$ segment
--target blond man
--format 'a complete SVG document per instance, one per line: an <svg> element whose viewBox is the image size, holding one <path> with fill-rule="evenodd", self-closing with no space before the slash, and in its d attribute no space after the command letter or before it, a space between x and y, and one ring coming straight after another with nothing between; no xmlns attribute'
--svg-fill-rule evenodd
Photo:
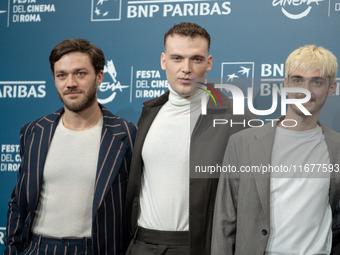
<svg viewBox="0 0 340 255"><path fill-rule="evenodd" d="M286 62L286 76L283 85L288 88L302 88L310 91L310 100L301 105L311 114L304 113L297 105L289 105L286 116L280 117L274 125L270 123L262 127L242 131L232 136L229 141L224 160L224 164L234 165L240 170L247 168L267 166L267 172L253 172L232 175L222 174L219 181L215 206L212 242L212 255L223 254L253 255L260 254L294 254L298 255L315 254L339 254L338 235L338 213L340 201L340 189L338 172L340 161L340 134L322 125L318 120L322 108L327 98L333 96L337 85L335 81L338 63L334 55L326 49L312 45L299 48L291 53ZM290 99L301 99L307 96L303 93L297 92L287 94ZM291 171L284 172L289 166Z"/></svg>

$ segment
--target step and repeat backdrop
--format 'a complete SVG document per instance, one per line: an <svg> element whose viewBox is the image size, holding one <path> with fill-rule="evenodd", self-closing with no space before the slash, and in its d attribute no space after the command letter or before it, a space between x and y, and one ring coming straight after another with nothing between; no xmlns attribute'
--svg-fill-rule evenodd
<svg viewBox="0 0 340 255"><path fill-rule="evenodd" d="M230 83L242 78L243 92L248 87L254 87L254 106L258 109L269 109L271 105L273 87L278 88L278 93L283 85L284 65L287 56L298 47L308 44L314 44L330 49L340 60L340 0L266 0L259 1L237 0L74 0L0 0L0 7L0 166L0 254L4 249L4 240L8 202L16 181L20 164L19 145L19 130L25 123L53 112L62 107L56 91L48 60L50 52L57 43L68 38L83 38L87 39L102 49L106 57L106 65L104 81L99 87L98 100L115 114L136 124L140 115L143 102L162 94L169 88L165 73L160 66L160 56L163 50L163 38L166 31L175 24L185 21L198 23L210 33L212 40L210 53L213 57L213 67L207 78L213 81L220 80ZM338 88L335 96L327 101L321 114L320 121L340 133L340 101ZM263 118L280 116L280 106L272 115Z"/></svg>

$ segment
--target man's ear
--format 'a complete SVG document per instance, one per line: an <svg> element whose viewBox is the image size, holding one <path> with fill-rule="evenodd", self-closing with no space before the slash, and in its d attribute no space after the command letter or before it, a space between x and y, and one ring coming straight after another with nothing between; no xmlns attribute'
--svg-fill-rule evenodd
<svg viewBox="0 0 340 255"><path fill-rule="evenodd" d="M162 70L166 70L166 54L163 52L161 55L161 60L160 58L161 66Z"/></svg>
<svg viewBox="0 0 340 255"><path fill-rule="evenodd" d="M211 72L210 71L212 67L212 56L210 55L209 54L208 59L207 72Z"/></svg>
<svg viewBox="0 0 340 255"><path fill-rule="evenodd" d="M96 76L97 80L96 79L96 84L97 86L101 84L103 80L104 74L103 70L100 70Z"/></svg>
<svg viewBox="0 0 340 255"><path fill-rule="evenodd" d="M337 86L337 82L335 80L330 86L328 92L328 97L333 97L334 94L336 90Z"/></svg>
<svg viewBox="0 0 340 255"><path fill-rule="evenodd" d="M288 82L289 78L285 77L287 78L284 78L284 87L287 88L288 86Z"/></svg>

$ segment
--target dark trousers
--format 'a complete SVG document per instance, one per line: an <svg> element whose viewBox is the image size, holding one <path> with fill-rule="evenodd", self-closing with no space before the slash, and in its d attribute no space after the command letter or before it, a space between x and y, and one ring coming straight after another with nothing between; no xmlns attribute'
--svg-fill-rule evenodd
<svg viewBox="0 0 340 255"><path fill-rule="evenodd" d="M20 255L92 255L92 240L89 238L56 238L46 237L39 235L33 235L32 239L27 249L23 251Z"/></svg>
<svg viewBox="0 0 340 255"><path fill-rule="evenodd" d="M152 230L138 227L135 234L133 239L130 244L126 253L126 255L189 255L189 231L164 231Z"/></svg>

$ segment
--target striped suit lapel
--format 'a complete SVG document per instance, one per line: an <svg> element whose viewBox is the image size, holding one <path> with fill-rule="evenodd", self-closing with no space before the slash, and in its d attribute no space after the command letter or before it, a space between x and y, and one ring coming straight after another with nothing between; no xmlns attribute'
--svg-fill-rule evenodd
<svg viewBox="0 0 340 255"><path fill-rule="evenodd" d="M31 213L35 210L39 199L42 183L44 166L49 147L54 133L58 122L63 111L63 108L53 114L46 116L41 119L33 126L34 130L27 138L26 146L29 146L28 154L27 156L28 160L26 161L28 165L27 166L27 193Z"/></svg>
<svg viewBox="0 0 340 255"><path fill-rule="evenodd" d="M129 148L123 144L123 139L128 135L125 131L121 126L121 124L116 122L117 117L113 115L106 109L102 107L103 115L103 124L101 140L99 154L96 178L95 185L95 191L93 205L93 219L95 218L97 211L101 205L106 195L109 191L115 179L119 177L118 172L122 164L123 165L127 163L123 161L125 156L126 150Z"/></svg>

